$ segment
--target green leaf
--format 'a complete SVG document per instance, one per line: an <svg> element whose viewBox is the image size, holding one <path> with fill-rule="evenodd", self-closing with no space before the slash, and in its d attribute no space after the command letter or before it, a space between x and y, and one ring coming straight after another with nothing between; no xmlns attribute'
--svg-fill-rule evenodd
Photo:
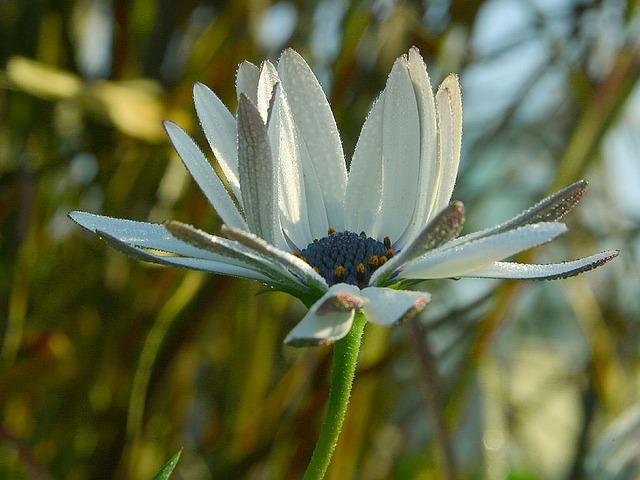
<svg viewBox="0 0 640 480"><path fill-rule="evenodd" d="M168 480L170 476L177 464L179 460L180 456L182 452L181 448L177 453L172 456L161 468L154 476L152 480Z"/></svg>

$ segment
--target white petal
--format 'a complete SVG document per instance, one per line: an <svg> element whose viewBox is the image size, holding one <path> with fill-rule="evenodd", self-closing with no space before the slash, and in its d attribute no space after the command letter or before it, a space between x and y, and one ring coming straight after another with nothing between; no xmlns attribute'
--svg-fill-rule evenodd
<svg viewBox="0 0 640 480"><path fill-rule="evenodd" d="M341 225L335 229L344 229L344 219L334 220L334 223L330 224L328 218L328 214L325 202L326 195L323 191L320 183L319 176L316 171L305 145L303 141L299 146L300 148L300 158L303 175L304 189L308 221L311 237L316 237L321 238L326 235L330 225ZM342 213L345 208L341 204L339 209Z"/></svg>
<svg viewBox="0 0 640 480"><path fill-rule="evenodd" d="M433 91L424 61L416 48L412 46L408 56L409 60L408 64L409 72L413 86L418 108L420 132L420 161L418 183L418 189L416 195L414 212L409 227L403 236L396 240L396 245L402 245L412 240L427 224L434 212L431 211L437 195L438 187L437 180L438 150L437 119Z"/></svg>
<svg viewBox="0 0 640 480"><path fill-rule="evenodd" d="M405 58L401 57L395 63L390 74L385 88L382 139L382 165L383 171L381 225L381 231L377 233L377 237L389 236L394 241L400 238L410 224L417 198L420 163L420 125L417 102Z"/></svg>
<svg viewBox="0 0 640 480"><path fill-rule="evenodd" d="M240 199L240 189L238 177L237 142L236 122L235 118L216 95L207 87L201 83L196 83L193 90L194 102L199 120L203 131L214 154L236 198Z"/></svg>
<svg viewBox="0 0 640 480"><path fill-rule="evenodd" d="M256 106L258 102L257 93L260 74L260 69L255 65L244 60L238 67L236 75L236 88L238 100L241 94L246 95Z"/></svg>
<svg viewBox="0 0 640 480"><path fill-rule="evenodd" d="M286 244L279 224L277 182L277 166L273 160L267 130L257 109L246 96L242 95L239 101L237 116L238 132L238 147L239 177L243 202L249 230L268 242L281 248L285 248Z"/></svg>
<svg viewBox="0 0 640 480"><path fill-rule="evenodd" d="M508 257L532 247L545 243L567 231L566 225L559 223L539 223L534 225L529 225L505 232L471 241L449 248L445 245L429 252L408 264L402 271L400 275L404 278L426 279L459 277L467 273Z"/></svg>
<svg viewBox="0 0 640 480"><path fill-rule="evenodd" d="M424 292L394 290L389 288L368 287L361 291L362 296L369 300L360 308L367 320L373 323L384 326L390 326L398 323L424 310L431 299L431 294Z"/></svg>
<svg viewBox="0 0 640 480"><path fill-rule="evenodd" d="M171 141L186 167L224 223L237 228L246 229L247 225L241 213L213 168L202 152L192 139L176 124L166 121L164 127Z"/></svg>
<svg viewBox="0 0 640 480"><path fill-rule="evenodd" d="M313 305L305 316L288 335L285 340L286 344L294 346L323 345L331 344L347 335L351 328L355 313L355 309L362 307L366 300L359 295L360 291L357 287L346 284L336 284L329 289L326 294Z"/></svg>
<svg viewBox="0 0 640 480"><path fill-rule="evenodd" d="M105 232L121 241L137 246L175 253L180 255L197 256L198 250L172 236L163 225L154 223L136 221L99 215L80 211L69 212L69 217L75 222L84 228L94 233L100 231Z"/></svg>
<svg viewBox="0 0 640 480"><path fill-rule="evenodd" d="M496 262L492 264L465 274L466 277L489 278L530 279L540 280L545 279L553 280L571 277L598 267L619 255L619 251L607 251L587 257L559 263L549 264L526 264L507 262Z"/></svg>
<svg viewBox="0 0 640 480"><path fill-rule="evenodd" d="M384 90L372 107L368 116L362 128L353 156L349 172L345 203L345 229L355 232L365 231L368 235L375 238L379 234L380 216L382 201L382 143L384 100Z"/></svg>
<svg viewBox="0 0 640 480"><path fill-rule="evenodd" d="M278 75L276 69L270 61L264 61L261 66L257 94L257 101L256 105L265 124L267 124L274 96L275 88L279 81Z"/></svg>
<svg viewBox="0 0 640 480"><path fill-rule="evenodd" d="M438 117L439 146L439 173L437 198L434 203L431 216L443 209L450 201L457 175L460 157L462 130L462 108L460 88L457 76L451 74L441 84L436 94L436 105Z"/></svg>
<svg viewBox="0 0 640 480"><path fill-rule="evenodd" d="M115 249L135 259L165 265L204 271L210 273L233 276L252 280L256 280L269 286L282 288L281 283L273 279L262 273L246 267L223 261L216 261L208 259L187 257L162 255L158 253L135 246L116 238L105 232L98 230L96 233L105 241ZM293 291L295 286L291 286Z"/></svg>
<svg viewBox="0 0 640 480"><path fill-rule="evenodd" d="M303 58L292 49L286 49L282 55L278 64L278 72L297 127L313 167L313 174L317 179L322 192L329 225L339 231L344 228L344 214L343 205L347 179L346 165L338 130L327 99L317 79ZM309 174L309 170L305 168L305 175Z"/></svg>
<svg viewBox="0 0 640 480"><path fill-rule="evenodd" d="M309 228L305 190L299 144L299 140L287 99L280 86L277 85L268 126L268 131L272 154L272 158L277 162L278 174L278 202L281 225L289 240L293 242L298 249L302 249L312 241L313 237Z"/></svg>

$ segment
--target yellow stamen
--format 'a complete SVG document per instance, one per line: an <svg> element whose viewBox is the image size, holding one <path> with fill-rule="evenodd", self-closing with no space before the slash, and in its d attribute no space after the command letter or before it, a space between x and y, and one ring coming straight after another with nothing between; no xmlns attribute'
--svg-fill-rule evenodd
<svg viewBox="0 0 640 480"><path fill-rule="evenodd" d="M358 263L356 266L356 277L358 281L358 282L362 283L365 281L366 277L366 272L365 265L362 263Z"/></svg>
<svg viewBox="0 0 640 480"><path fill-rule="evenodd" d="M307 259L303 256L299 250L294 250L291 254L298 258L302 260L306 263L308 263Z"/></svg>
<svg viewBox="0 0 640 480"><path fill-rule="evenodd" d="M344 266L337 266L334 270L334 282L337 283L342 282L344 279L344 275L345 277L346 270Z"/></svg>

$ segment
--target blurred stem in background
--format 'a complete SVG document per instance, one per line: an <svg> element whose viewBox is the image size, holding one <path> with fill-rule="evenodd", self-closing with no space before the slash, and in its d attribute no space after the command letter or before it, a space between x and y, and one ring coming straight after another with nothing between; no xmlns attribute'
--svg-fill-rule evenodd
<svg viewBox="0 0 640 480"><path fill-rule="evenodd" d="M454 480L456 476L455 460L450 441L450 436L444 415L445 409L442 392L440 375L437 369L438 362L430 346L427 327L414 318L407 322L411 340L424 380L423 388L425 401L432 428L434 432L434 439L438 451L439 465L441 466L443 479Z"/></svg>

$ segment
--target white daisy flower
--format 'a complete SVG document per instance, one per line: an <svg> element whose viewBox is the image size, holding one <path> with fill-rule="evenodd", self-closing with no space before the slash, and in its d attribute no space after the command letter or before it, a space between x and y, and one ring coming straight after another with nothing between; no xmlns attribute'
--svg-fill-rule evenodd
<svg viewBox="0 0 640 480"><path fill-rule="evenodd" d="M430 299L429 293L405 290L421 280L457 277L544 279L565 278L594 268L617 256L618 251L608 251L585 258L557 264L522 264L501 261L522 251L550 241L568 230L558 220L576 204L586 190L586 181L577 182L501 225L458 238L465 214L462 203L450 201L457 173L461 147L462 113L460 89L456 75L448 76L434 94L419 50L414 48L395 62L386 85L366 118L348 172L337 127L325 94L312 71L300 55L288 48L276 66L266 60L260 68L245 61L237 71L238 107L235 118L211 90L199 83L194 86L194 100L200 123L219 166L219 175L193 140L175 123L165 122L165 129L180 157L224 223L220 237L178 222L155 224L107 217L78 211L69 214L74 221L132 257L148 261L255 280L300 298L311 309L284 341L291 346L330 344L348 334L357 309L371 322L381 325L392 325L424 309Z"/></svg>

